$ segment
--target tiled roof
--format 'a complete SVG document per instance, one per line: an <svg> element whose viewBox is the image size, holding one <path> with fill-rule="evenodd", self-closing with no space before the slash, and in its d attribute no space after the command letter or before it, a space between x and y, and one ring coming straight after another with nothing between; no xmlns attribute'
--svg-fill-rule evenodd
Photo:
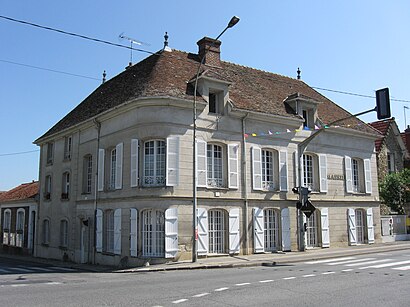
<svg viewBox="0 0 410 307"><path fill-rule="evenodd" d="M39 188L39 184L38 181L34 181L30 183L25 183L18 186L8 191L4 192L0 194L0 203L4 202L29 199L34 198L38 193Z"/></svg>
<svg viewBox="0 0 410 307"><path fill-rule="evenodd" d="M195 78L198 62L198 55L175 50L171 52L160 52L147 58L127 69L115 77L101 85L81 103L35 142L39 142L41 138L46 137L89 119L105 111L137 98L150 97L172 97L193 100L193 84L188 82ZM318 107L318 114L321 121L327 124L333 121L350 115L349 113L307 85L303 81L227 62L221 61L221 67L204 66L206 76L230 82L229 93L230 99L235 108L290 117L296 116L288 113L284 100L289 96L295 93L312 98L317 101L321 102ZM349 125L353 129L375 134L375 131L366 124L356 118L352 118L338 125Z"/></svg>
<svg viewBox="0 0 410 307"><path fill-rule="evenodd" d="M394 118L390 119L382 120L374 122L368 124L378 131L383 135L383 138L381 139L376 140L375 143L376 151L379 152L383 143L384 139L384 138L387 134L392 123L393 121L394 123Z"/></svg>

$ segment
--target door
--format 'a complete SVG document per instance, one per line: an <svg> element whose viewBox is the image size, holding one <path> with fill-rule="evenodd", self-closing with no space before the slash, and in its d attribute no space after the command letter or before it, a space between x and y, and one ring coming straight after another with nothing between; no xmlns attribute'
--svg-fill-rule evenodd
<svg viewBox="0 0 410 307"><path fill-rule="evenodd" d="M264 246L265 252L270 252L278 250L279 236L278 213L273 209L271 208L269 209L265 209L264 212Z"/></svg>
<svg viewBox="0 0 410 307"><path fill-rule="evenodd" d="M226 228L225 215L225 211L221 210L208 210L208 220L209 242L209 253L214 254L221 254L226 253Z"/></svg>
<svg viewBox="0 0 410 307"><path fill-rule="evenodd" d="M319 246L318 241L318 232L317 213L316 211L308 218L306 218L306 247L317 247Z"/></svg>
<svg viewBox="0 0 410 307"><path fill-rule="evenodd" d="M355 211L356 227L356 236L357 244L364 244L365 242L365 230L364 215L364 211L360 209L356 209Z"/></svg>

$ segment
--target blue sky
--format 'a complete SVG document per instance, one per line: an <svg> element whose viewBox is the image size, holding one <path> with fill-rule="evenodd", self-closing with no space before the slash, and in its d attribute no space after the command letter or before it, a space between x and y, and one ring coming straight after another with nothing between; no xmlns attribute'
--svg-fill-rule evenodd
<svg viewBox="0 0 410 307"><path fill-rule="evenodd" d="M297 67L301 68L303 80L311 86L373 96L376 89L389 87L391 98L409 101L410 45L409 35L410 23L410 2L405 0L399 1L356 0L334 1L213 1L168 1L163 0L151 1L80 1L76 0L64 1L27 1L1 0L0 15L122 44L129 45L118 39L120 33L150 44L141 48L154 52L162 48L164 32L168 31L170 48L192 52L198 52L196 42L204 36L216 37L232 16L237 14L242 20L233 28L226 32L222 38L222 59L231 62L296 78ZM92 92L101 83L102 73L106 69L108 80L122 71L130 60L130 50L114 47L56 33L9 21L0 19L0 190L7 190L22 183L38 179L39 152L21 153L39 150L32 142L44 133ZM355 113L373 108L376 104L373 99L346 95L320 90L320 92L350 112ZM391 101L391 110L402 132L404 129L404 106L410 107L410 102ZM137 62L146 57L145 53L133 52L133 61ZM368 122L377 120L375 112L360 118ZM27 67L32 66L79 75L75 76ZM407 110L407 124L410 125L410 110Z"/></svg>

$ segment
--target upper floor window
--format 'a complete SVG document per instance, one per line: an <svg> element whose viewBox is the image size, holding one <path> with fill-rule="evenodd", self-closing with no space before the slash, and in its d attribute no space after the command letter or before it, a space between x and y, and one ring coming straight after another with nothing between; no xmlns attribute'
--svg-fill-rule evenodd
<svg viewBox="0 0 410 307"><path fill-rule="evenodd" d="M46 200L50 200L51 199L52 185L52 179L51 175L47 175L45 178L45 182L44 197Z"/></svg>
<svg viewBox="0 0 410 307"><path fill-rule="evenodd" d="M165 185L166 181L165 175L166 169L166 150L165 141L161 140L152 140L144 143L144 175L143 184L146 186L161 186Z"/></svg>
<svg viewBox="0 0 410 307"><path fill-rule="evenodd" d="M352 158L348 156L345 156L345 169L346 191L349 193L371 193L372 191L371 170L371 166L370 159Z"/></svg>
<svg viewBox="0 0 410 307"><path fill-rule="evenodd" d="M92 168L93 164L92 155L87 155L84 157L83 164L83 193L89 194L90 192L91 194L92 184Z"/></svg>
<svg viewBox="0 0 410 307"><path fill-rule="evenodd" d="M396 171L395 168L395 163L394 154L390 153L388 153L387 156L387 168L389 173L394 173Z"/></svg>
<svg viewBox="0 0 410 307"><path fill-rule="evenodd" d="M269 150L264 150L262 148L262 188L265 190L273 190L276 188L275 185L275 175L274 166L275 158L275 154L273 151Z"/></svg>
<svg viewBox="0 0 410 307"><path fill-rule="evenodd" d="M364 177L363 170L362 161L356 158L352 159L352 176L353 192L365 192L363 191L364 183Z"/></svg>
<svg viewBox="0 0 410 307"><path fill-rule="evenodd" d="M209 113L218 114L222 115L223 113L223 101L221 93L215 92L210 92L209 95Z"/></svg>
<svg viewBox="0 0 410 307"><path fill-rule="evenodd" d="M213 187L223 187L223 151L222 146L217 145L213 144L207 144L207 168L208 186Z"/></svg>
<svg viewBox="0 0 410 307"><path fill-rule="evenodd" d="M72 137L70 136L66 137L65 136L64 145L64 158L65 160L69 160L71 159L72 151Z"/></svg>
<svg viewBox="0 0 410 307"><path fill-rule="evenodd" d="M115 148L111 150L110 157L110 168L109 187L112 191L113 190L115 189L116 177L117 159L117 152L116 148Z"/></svg>
<svg viewBox="0 0 410 307"><path fill-rule="evenodd" d="M50 142L48 143L47 144L47 150L46 163L48 164L52 164L53 162L54 147L54 143Z"/></svg>
<svg viewBox="0 0 410 307"><path fill-rule="evenodd" d="M302 159L302 181L302 186L310 188L312 191L321 192L327 192L328 188L327 177L327 158L326 154L303 154Z"/></svg>
<svg viewBox="0 0 410 307"><path fill-rule="evenodd" d="M313 156L308 154L304 154L303 157L303 183L302 181L303 186L311 188L313 191L314 187L314 171Z"/></svg>
<svg viewBox="0 0 410 307"><path fill-rule="evenodd" d="M69 172L65 172L63 173L62 184L63 184L62 189L62 193L61 198L64 199L69 199L70 187L70 174Z"/></svg>

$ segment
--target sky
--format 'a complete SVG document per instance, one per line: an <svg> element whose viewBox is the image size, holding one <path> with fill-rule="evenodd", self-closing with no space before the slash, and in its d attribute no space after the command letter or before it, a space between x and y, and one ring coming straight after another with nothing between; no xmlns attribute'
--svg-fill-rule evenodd
<svg viewBox="0 0 410 307"><path fill-rule="evenodd" d="M198 49L196 42L204 36L215 37L224 29L232 16L240 16L240 22L222 36L221 58L226 61L295 78L299 66L303 81L316 88L327 89L319 91L352 114L375 108L375 99L333 92L339 91L373 97L377 89L388 87L390 91L391 111L401 131L405 129L404 111L410 126L410 109L405 111L404 106L410 107L409 75L410 71L410 0L385 1L373 0L315 1L296 0L292 1L275 0L265 1L226 0L190 1L181 0L169 1L164 0L114 1L78 0L62 1L40 0L32 1L0 0L0 16L7 17L128 46L129 42L118 37L122 34L145 43L136 47L152 52L160 50L163 46L165 31L169 36L169 47L176 49L196 53ZM122 72L131 58L130 50L62 34L0 18L0 191L8 190L23 183L38 179L39 165L39 148L33 143L101 84L104 69L109 79ZM137 63L150 54L132 51L132 60ZM359 117L366 122L377 121L376 112Z"/></svg>

